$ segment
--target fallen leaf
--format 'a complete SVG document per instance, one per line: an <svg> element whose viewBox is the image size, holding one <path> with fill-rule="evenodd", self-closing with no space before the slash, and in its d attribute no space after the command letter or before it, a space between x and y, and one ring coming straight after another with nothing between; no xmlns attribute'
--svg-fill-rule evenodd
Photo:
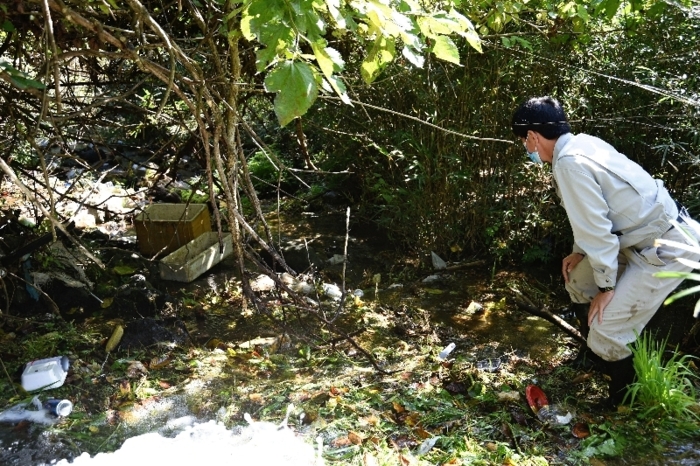
<svg viewBox="0 0 700 466"><path fill-rule="evenodd" d="M263 401L263 397L261 394L257 393L253 393L248 395L249 400L253 402L259 403Z"/></svg>
<svg viewBox="0 0 700 466"><path fill-rule="evenodd" d="M219 348L225 347L225 344L220 340L216 338L213 338L208 341L207 342L205 346L209 349L212 350Z"/></svg>
<svg viewBox="0 0 700 466"><path fill-rule="evenodd" d="M121 276L128 275L135 273L135 269L131 267L122 265L114 266L113 270L116 274Z"/></svg>
<svg viewBox="0 0 700 466"><path fill-rule="evenodd" d="M465 384L460 382L449 382L442 387L449 393L453 395L459 394L463 394L467 393L467 388Z"/></svg>
<svg viewBox="0 0 700 466"><path fill-rule="evenodd" d="M432 434L421 427L419 427L414 430L414 434L420 438L423 439L427 439L433 437L433 435Z"/></svg>
<svg viewBox="0 0 700 466"><path fill-rule="evenodd" d="M171 386L168 382L164 381L158 381L158 385L163 389L167 389L171 388Z"/></svg>
<svg viewBox="0 0 700 466"><path fill-rule="evenodd" d="M332 397L333 396L340 396L348 392L348 388L346 387L336 387L332 386L329 391Z"/></svg>
<svg viewBox="0 0 700 466"><path fill-rule="evenodd" d="M502 402L516 402L520 400L520 393L516 391L505 391L503 392L499 392L496 394L499 401Z"/></svg>
<svg viewBox="0 0 700 466"><path fill-rule="evenodd" d="M573 384L578 384L583 382L591 378L592 377L592 373L584 373L575 377L572 381Z"/></svg>
<svg viewBox="0 0 700 466"><path fill-rule="evenodd" d="M421 421L420 418L420 414L416 412L412 412L405 417L404 420L405 425L409 426L410 427L419 425Z"/></svg>
<svg viewBox="0 0 700 466"><path fill-rule="evenodd" d="M132 361L127 369L126 373L127 377L132 378L140 377L142 375L148 374L148 371L144 365L139 361Z"/></svg>
<svg viewBox="0 0 700 466"><path fill-rule="evenodd" d="M399 454L399 459L400 463L404 466L411 466L415 464L416 464L416 460L412 456L403 454Z"/></svg>
<svg viewBox="0 0 700 466"><path fill-rule="evenodd" d="M413 438L403 435L402 435L392 439L391 438L391 442L396 449L400 450L406 448L411 448L416 446L417 442Z"/></svg>
<svg viewBox="0 0 700 466"><path fill-rule="evenodd" d="M396 402L393 402L393 408L396 413L401 413L405 411L405 410L404 406Z"/></svg>
<svg viewBox="0 0 700 466"><path fill-rule="evenodd" d="M348 438L352 444L356 445L360 445L362 444L364 439L357 433L352 431L348 433Z"/></svg>
<svg viewBox="0 0 700 466"><path fill-rule="evenodd" d="M130 394L131 392L131 385L129 381L130 380L122 380L119 385L119 389L121 396L126 396Z"/></svg>
<svg viewBox="0 0 700 466"><path fill-rule="evenodd" d="M171 359L170 355L165 355L167 356L155 357L149 362L149 368L153 370L160 369L167 366L170 363Z"/></svg>
<svg viewBox="0 0 700 466"><path fill-rule="evenodd" d="M485 444L485 448L491 452L495 452L498 448L497 444L496 444L492 442L488 442Z"/></svg>
<svg viewBox="0 0 700 466"><path fill-rule="evenodd" d="M572 432L575 438L583 439L586 438L590 436L590 431L589 427L586 423L578 422L580 423L576 423L572 428Z"/></svg>
<svg viewBox="0 0 700 466"><path fill-rule="evenodd" d="M351 440L347 437L341 437L334 439L331 443L332 446L336 448L349 446L352 444Z"/></svg>
<svg viewBox="0 0 700 466"><path fill-rule="evenodd" d="M462 464L461 460L457 458L452 458L447 462L442 464L442 466L461 466Z"/></svg>

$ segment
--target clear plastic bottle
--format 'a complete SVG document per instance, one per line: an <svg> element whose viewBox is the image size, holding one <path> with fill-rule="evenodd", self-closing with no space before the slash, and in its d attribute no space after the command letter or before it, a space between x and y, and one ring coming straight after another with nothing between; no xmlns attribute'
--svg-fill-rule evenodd
<svg viewBox="0 0 700 466"><path fill-rule="evenodd" d="M446 359L455 348L456 347L455 343L451 343L447 346L439 353L438 358L442 360Z"/></svg>

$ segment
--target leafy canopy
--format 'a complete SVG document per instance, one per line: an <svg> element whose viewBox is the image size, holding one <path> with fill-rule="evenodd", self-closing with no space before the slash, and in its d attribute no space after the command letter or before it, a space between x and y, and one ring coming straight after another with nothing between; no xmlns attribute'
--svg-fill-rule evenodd
<svg viewBox="0 0 700 466"><path fill-rule="evenodd" d="M339 38L348 34L369 45L361 66L361 74L366 83L372 83L389 64L396 60L398 47L405 59L416 67L423 67L425 52L430 52L440 59L456 64L460 62L458 49L451 36L455 34L464 37L472 47L481 51L480 40L471 21L456 10L452 1L426 4L411 0L324 0L250 0L242 9L241 30L244 37L259 44L256 56L256 65L259 72L267 71L266 90L276 93L275 111L281 125L285 125L308 110L318 96L320 88L334 92L346 103L351 103L340 76L346 64L339 51L329 45L329 38Z"/></svg>

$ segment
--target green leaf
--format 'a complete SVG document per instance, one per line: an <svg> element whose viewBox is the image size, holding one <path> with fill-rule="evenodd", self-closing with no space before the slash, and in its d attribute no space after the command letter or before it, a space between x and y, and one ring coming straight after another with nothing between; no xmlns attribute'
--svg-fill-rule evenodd
<svg viewBox="0 0 700 466"><path fill-rule="evenodd" d="M316 59L322 72L326 79L327 84L329 84L334 92L339 96L344 103L350 104L350 100L347 95L345 85L333 74L342 70L344 66L344 62L339 52L331 47L324 47L326 41L321 41L311 44Z"/></svg>
<svg viewBox="0 0 700 466"><path fill-rule="evenodd" d="M343 30L347 28L347 23L344 16L340 12L340 4L339 0L326 0L326 5L329 13L331 17L334 21L337 28Z"/></svg>
<svg viewBox="0 0 700 466"><path fill-rule="evenodd" d="M326 78L326 82L330 85L335 93L340 97L342 102L349 105L352 105L351 101L347 94L345 84L338 78L335 76L329 77L331 78Z"/></svg>
<svg viewBox="0 0 700 466"><path fill-rule="evenodd" d="M334 72L338 72L342 70L344 65L344 61L338 51L330 47L325 47L325 40L317 42L312 42L311 45L315 57L323 74L328 78L332 76Z"/></svg>
<svg viewBox="0 0 700 466"><path fill-rule="evenodd" d="M452 40L447 36L442 35L435 38L435 43L433 46L432 51L437 58L459 65L460 61L459 53L458 49Z"/></svg>
<svg viewBox="0 0 700 466"><path fill-rule="evenodd" d="M15 27L14 26L10 21L6 19L2 24L1 29L6 32L11 32L15 31Z"/></svg>
<svg viewBox="0 0 700 466"><path fill-rule="evenodd" d="M402 51L402 55L407 59L415 66L418 68L422 68L424 63L424 58L420 52L414 48L409 46L405 46Z"/></svg>
<svg viewBox="0 0 700 466"><path fill-rule="evenodd" d="M695 293L700 292L700 285L699 285L684 290L673 295L667 298L664 302L665 305L668 305L672 303L676 300L681 298Z"/></svg>
<svg viewBox="0 0 700 466"><path fill-rule="evenodd" d="M604 2L605 8L605 13L607 17L609 20L613 18L617 12L619 8L621 1L622 0L608 0Z"/></svg>
<svg viewBox="0 0 700 466"><path fill-rule="evenodd" d="M8 73L10 76L10 80L18 89L25 90L31 88L39 89L43 89L45 88L44 84L38 81L28 78L25 74L18 71L12 68L15 73L8 71Z"/></svg>
<svg viewBox="0 0 700 466"><path fill-rule="evenodd" d="M312 7L311 2L304 2L304 5L298 5L294 2L296 12L296 16L294 19L294 23L299 31L311 42L316 42L321 39L325 32L325 23L314 8Z"/></svg>
<svg viewBox="0 0 700 466"><path fill-rule="evenodd" d="M681 278L688 279L696 281L700 281L700 274L696 273L685 272L671 271L665 271L663 272L658 272L654 273L653 277L664 278Z"/></svg>
<svg viewBox="0 0 700 466"><path fill-rule="evenodd" d="M585 5L579 5L578 7L577 16L582 20L585 22L589 22L589 17L587 9L586 9Z"/></svg>
<svg viewBox="0 0 700 466"><path fill-rule="evenodd" d="M259 49L256 53L256 67L258 71L262 71L279 56L284 57L293 43L295 37L292 29L279 25L276 27L267 28L261 31L258 41L267 47Z"/></svg>
<svg viewBox="0 0 700 466"><path fill-rule="evenodd" d="M130 275L134 274L137 271L132 267L124 265L118 265L113 268L113 270L116 274L121 276Z"/></svg>
<svg viewBox="0 0 700 466"><path fill-rule="evenodd" d="M285 126L295 118L301 116L306 113L318 96L318 85L316 72L306 63L287 60L276 65L274 69L269 73L265 80L265 87L268 92L277 92L274 102L275 111L281 126Z"/></svg>
<svg viewBox="0 0 700 466"><path fill-rule="evenodd" d="M373 46L368 55L363 62L361 68L361 74L365 82L368 84L372 83L381 73L385 67L395 59L396 53L394 40L390 38L379 36L375 41Z"/></svg>

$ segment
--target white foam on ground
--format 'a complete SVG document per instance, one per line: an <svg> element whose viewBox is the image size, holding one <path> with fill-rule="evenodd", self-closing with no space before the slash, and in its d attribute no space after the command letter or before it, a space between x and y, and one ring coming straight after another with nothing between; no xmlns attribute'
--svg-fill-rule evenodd
<svg viewBox="0 0 700 466"><path fill-rule="evenodd" d="M109 453L99 453L93 457L85 453L70 462L64 459L50 464L58 466L72 465L107 466L118 466L144 464L165 464L169 466L185 466L217 464L268 466L322 466L322 461L312 445L307 443L286 426L280 426L267 422L253 422L236 433L215 420L204 423L194 423L172 438L166 437L158 433L148 433L127 439L119 450Z"/></svg>

